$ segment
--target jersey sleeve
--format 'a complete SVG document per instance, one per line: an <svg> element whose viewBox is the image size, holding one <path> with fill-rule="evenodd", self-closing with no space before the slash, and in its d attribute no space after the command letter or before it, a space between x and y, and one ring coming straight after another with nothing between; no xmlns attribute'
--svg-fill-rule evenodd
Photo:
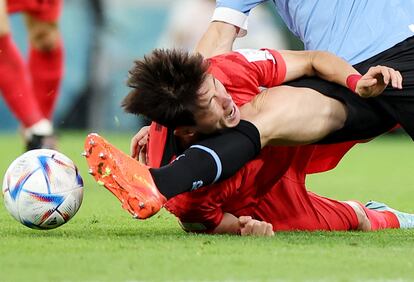
<svg viewBox="0 0 414 282"><path fill-rule="evenodd" d="M147 151L148 165L151 167L158 168L161 166L163 157L165 150L167 138L168 130L167 128L156 123L152 122L150 126L149 136L150 136L147 146Z"/></svg>
<svg viewBox="0 0 414 282"><path fill-rule="evenodd" d="M237 36L241 37L247 34L248 22L248 16L251 9L252 9L261 3L268 1L266 0L216 0L216 8L212 17L212 21L218 21L225 22L241 28Z"/></svg>
<svg viewBox="0 0 414 282"><path fill-rule="evenodd" d="M237 192L237 190L241 184L245 171L243 168L233 177L225 181L206 187L201 188L195 191L183 193L172 198L165 204L165 208L179 219L180 224L183 229L188 232L205 233L210 233L218 226L222 219L224 213L222 207L227 203L229 198Z"/></svg>
<svg viewBox="0 0 414 282"><path fill-rule="evenodd" d="M215 229L222 220L223 214L220 203L216 201L213 197L209 196L208 189L211 187L206 187L197 191L184 193L174 197L166 203L165 208L179 219L180 224L183 229L188 232L205 233L210 233Z"/></svg>
<svg viewBox="0 0 414 282"><path fill-rule="evenodd" d="M249 69L250 75L256 78L259 87L266 87L268 88L280 85L284 82L286 75L286 64L283 58L280 53L275 50L267 49L253 50L255 49L241 49L235 51L243 57L247 64Z"/></svg>

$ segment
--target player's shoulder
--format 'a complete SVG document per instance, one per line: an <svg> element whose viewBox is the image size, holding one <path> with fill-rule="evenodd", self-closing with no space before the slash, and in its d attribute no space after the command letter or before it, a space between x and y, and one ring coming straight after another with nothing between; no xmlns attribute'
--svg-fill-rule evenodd
<svg viewBox="0 0 414 282"><path fill-rule="evenodd" d="M273 49L265 48L258 49L250 48L240 48L242 49L238 49L216 55L208 59L209 60L213 61L222 60L241 59L245 60L249 62L261 60L266 60L273 59L273 58L272 54L276 52L277 53L278 51Z"/></svg>
<svg viewBox="0 0 414 282"><path fill-rule="evenodd" d="M223 64L227 62L235 62L239 63L243 61L244 61L244 56L237 50L233 50L235 51L224 52L226 53L216 55L212 57L211 57L207 60L211 63L210 64L216 65Z"/></svg>
<svg viewBox="0 0 414 282"><path fill-rule="evenodd" d="M270 62L274 65L283 62L283 58L279 51L271 49L265 48L260 49L239 49L229 52L214 56L208 59L210 65L210 69L219 68L227 71L244 69L251 70L255 68L254 65L257 63Z"/></svg>
<svg viewBox="0 0 414 282"><path fill-rule="evenodd" d="M238 88L244 88L245 79L240 80L240 78L245 78L249 76L250 72L248 62L238 53L234 51L215 56L208 59L209 63L209 67L208 72L212 74L215 78L221 81L225 86L227 88L231 86L234 86Z"/></svg>

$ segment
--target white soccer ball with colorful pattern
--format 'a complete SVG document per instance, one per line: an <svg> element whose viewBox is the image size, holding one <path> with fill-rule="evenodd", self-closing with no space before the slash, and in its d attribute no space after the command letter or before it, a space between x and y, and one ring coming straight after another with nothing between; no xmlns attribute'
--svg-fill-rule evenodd
<svg viewBox="0 0 414 282"><path fill-rule="evenodd" d="M69 221L77 212L82 202L83 196L83 181L74 163L66 156L54 150L43 149L29 151L17 158L9 167L4 176L2 191L6 208L15 219L28 227L36 229L53 229Z"/></svg>

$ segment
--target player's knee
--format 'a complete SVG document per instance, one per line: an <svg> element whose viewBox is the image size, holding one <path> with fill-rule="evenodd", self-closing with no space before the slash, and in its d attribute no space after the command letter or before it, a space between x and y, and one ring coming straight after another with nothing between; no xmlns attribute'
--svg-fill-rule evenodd
<svg viewBox="0 0 414 282"><path fill-rule="evenodd" d="M340 129L344 126L346 119L347 115L347 111L345 105L341 103L336 101L332 101L325 110L324 121L325 121L323 130L327 130L327 134Z"/></svg>
<svg viewBox="0 0 414 282"><path fill-rule="evenodd" d="M337 100L333 99L334 98L325 97L319 94L313 97L318 98L314 100L318 102L318 103L312 105L315 110L311 112L312 116L307 119L306 124L313 126L309 129L313 135L317 140L330 134L331 133L340 129L344 126L347 116L347 110L345 105Z"/></svg>
<svg viewBox="0 0 414 282"><path fill-rule="evenodd" d="M56 30L45 31L47 30L36 33L32 38L31 36L31 43L34 48L41 51L49 51L54 49L57 47L59 39L59 32Z"/></svg>
<svg viewBox="0 0 414 282"><path fill-rule="evenodd" d="M0 15L0 36L2 36L6 35L10 33L10 26L8 22L7 18L5 18L3 19Z"/></svg>
<svg viewBox="0 0 414 282"><path fill-rule="evenodd" d="M60 33L58 27L56 23L36 23L32 22L29 26L29 36L30 44L36 49L40 51L49 51L55 49L59 43L60 37Z"/></svg>
<svg viewBox="0 0 414 282"><path fill-rule="evenodd" d="M0 37L4 36L10 33L10 30L9 29L0 27Z"/></svg>
<svg viewBox="0 0 414 282"><path fill-rule="evenodd" d="M358 221L358 223L357 230L364 231L370 231L371 229L371 223L363 208L357 203L355 202L347 202L353 209L357 217Z"/></svg>
<svg viewBox="0 0 414 282"><path fill-rule="evenodd" d="M367 216L365 212L361 209L358 213L358 220L359 224L358 226L358 230L365 231L370 231L371 229L371 224L368 217Z"/></svg>

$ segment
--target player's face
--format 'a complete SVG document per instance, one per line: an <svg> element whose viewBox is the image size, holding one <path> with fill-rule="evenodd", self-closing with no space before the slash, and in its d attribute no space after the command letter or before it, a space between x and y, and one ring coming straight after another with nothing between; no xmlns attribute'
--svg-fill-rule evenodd
<svg viewBox="0 0 414 282"><path fill-rule="evenodd" d="M240 121L240 112L232 98L227 92L222 83L209 74L203 84L199 92L199 98L198 102L199 108L194 114L197 125L197 130L202 133L206 134L211 133L224 128L235 127Z"/></svg>

